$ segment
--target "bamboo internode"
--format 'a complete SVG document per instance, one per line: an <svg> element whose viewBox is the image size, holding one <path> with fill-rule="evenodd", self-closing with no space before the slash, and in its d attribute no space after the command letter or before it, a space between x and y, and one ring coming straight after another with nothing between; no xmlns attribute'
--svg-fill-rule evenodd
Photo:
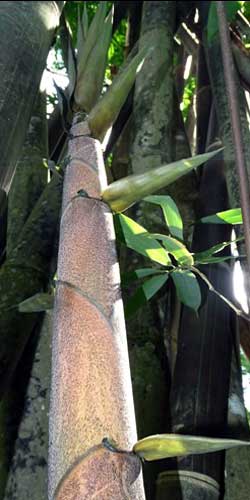
<svg viewBox="0 0 250 500"><path fill-rule="evenodd" d="M132 498L139 499L145 498L139 483L131 488L122 471L129 461L128 454L121 455L100 449L96 461L96 470L91 466L91 491L83 479L83 469L86 479L91 454L90 450L101 443L104 437L108 436L115 440L120 448L130 451L136 440L136 431L127 345L123 308L120 291L120 277L115 245L115 237L112 215L109 208L100 198L106 183L106 177L100 142L83 135L84 124L78 123L71 128L72 138L69 145L69 161L65 176L58 265L58 280L54 318L52 396L51 401L50 432L49 499L54 498L55 491L60 483L57 499L75 499L92 498L91 493L99 491L100 472L98 468L99 459L105 462L107 482L116 483L117 499ZM72 475L76 478L72 484L72 496L65 496L64 483L60 482L64 476L66 489ZM137 461L137 467L132 467L135 480L139 472ZM109 499L104 486L103 495L97 498ZM103 458L111 454L113 458L106 462ZM114 467L121 472L115 475Z"/></svg>

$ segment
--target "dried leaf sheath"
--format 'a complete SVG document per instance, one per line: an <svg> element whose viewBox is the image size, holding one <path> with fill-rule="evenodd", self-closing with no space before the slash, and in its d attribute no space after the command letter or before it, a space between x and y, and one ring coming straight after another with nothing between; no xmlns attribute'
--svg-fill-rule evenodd
<svg viewBox="0 0 250 500"><path fill-rule="evenodd" d="M135 423L123 309L120 293L120 278L115 246L115 238L112 215L107 205L99 200L101 192L107 184L100 143L88 136L71 139L69 146L70 162L66 171L65 177L58 266L58 281L54 320L52 395L50 425L50 497L51 499L59 482L76 460L94 446L100 444L104 436L111 436L122 449L131 449L136 439ZM72 126L71 133L75 136L84 134L84 122ZM143 494L138 483L137 493L131 490L129 498L143 498ZM91 498L90 492L84 489L73 499ZM76 194L82 189L88 193L89 197ZM126 497L124 490L120 500ZM93 475L93 481L99 479ZM125 480L118 476L118 480Z"/></svg>

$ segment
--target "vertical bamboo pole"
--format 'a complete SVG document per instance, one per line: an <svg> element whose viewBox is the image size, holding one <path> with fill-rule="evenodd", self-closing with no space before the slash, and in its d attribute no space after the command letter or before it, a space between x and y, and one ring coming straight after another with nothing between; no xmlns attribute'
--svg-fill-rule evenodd
<svg viewBox="0 0 250 500"><path fill-rule="evenodd" d="M136 431L124 317L120 288L119 266L117 260L112 215L108 206L100 200L101 191L106 187L106 177L100 142L86 135L86 123L75 120L71 130L72 137L69 143L69 162L65 175L58 266L58 280L54 318L54 330L52 372L52 391L50 423L49 499L97 499L144 499L140 478L131 486L140 471L139 461L136 456L111 452L100 444L106 435L117 441L119 448L130 450L136 439Z"/></svg>
<svg viewBox="0 0 250 500"><path fill-rule="evenodd" d="M219 30L221 43L223 67L226 86L226 90L228 99L230 117L232 129L232 135L235 151L236 166L239 179L239 186L240 196L243 218L243 227L245 239L246 254L248 266L248 274L250 271L250 192L249 179L247 170L241 126L239 106L239 98L236 79L235 77L236 73L233 58L230 38L226 15L225 6L223 1L216 1L216 5L219 24Z"/></svg>

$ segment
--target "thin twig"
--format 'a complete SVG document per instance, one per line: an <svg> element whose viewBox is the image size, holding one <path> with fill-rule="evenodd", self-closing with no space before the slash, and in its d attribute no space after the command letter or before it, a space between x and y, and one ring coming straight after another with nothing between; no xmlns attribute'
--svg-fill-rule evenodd
<svg viewBox="0 0 250 500"><path fill-rule="evenodd" d="M232 302L227 298L215 289L214 287L205 274L204 274L197 268L193 266L189 268L195 273L205 282L208 287L209 290L218 296L239 316L243 318L247 321L250 322L250 317L247 315Z"/></svg>

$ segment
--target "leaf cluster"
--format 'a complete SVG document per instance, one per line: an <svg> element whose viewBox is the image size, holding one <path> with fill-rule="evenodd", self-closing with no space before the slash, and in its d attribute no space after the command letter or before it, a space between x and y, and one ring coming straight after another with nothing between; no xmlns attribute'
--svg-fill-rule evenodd
<svg viewBox="0 0 250 500"><path fill-rule="evenodd" d="M161 207L166 225L166 234L149 233L146 229L124 214L115 215L118 239L129 248L149 259L154 266L150 268L146 267L135 271L123 277L123 284L127 284L133 280L144 280L141 285L127 303L126 310L127 317L134 314L137 310L151 299L166 283L168 279L172 280L179 300L185 305L197 312L201 304L200 279L205 282L209 289L218 295L239 315L245 315L232 302L218 292L200 270L200 266L211 264L216 264L235 257L231 256L224 256L218 255L222 250L232 244L231 240L217 244L202 252L191 253L183 241L183 222L177 206L171 196L153 195L144 198L144 202L155 204ZM233 224L242 222L240 209L233 209L202 218L200 223L229 223ZM237 241L243 238L237 238Z"/></svg>

